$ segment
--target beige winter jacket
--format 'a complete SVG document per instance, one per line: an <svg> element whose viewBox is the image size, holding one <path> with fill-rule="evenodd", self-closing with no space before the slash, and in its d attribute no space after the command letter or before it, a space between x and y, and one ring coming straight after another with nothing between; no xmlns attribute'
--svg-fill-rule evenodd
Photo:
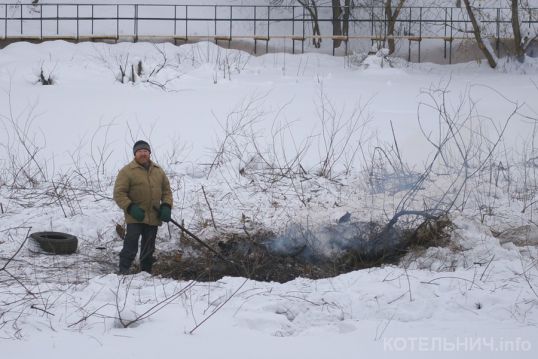
<svg viewBox="0 0 538 359"><path fill-rule="evenodd" d="M154 208L159 208L162 203L167 203L171 208L173 204L172 194L168 178L164 172L159 166L152 162L147 170L134 160L120 170L116 179L114 189L113 198L119 207L124 210L126 223L144 223L149 225L160 226L162 223L157 212ZM139 222L127 213L127 209L131 203L137 203L145 212L145 216L143 221Z"/></svg>

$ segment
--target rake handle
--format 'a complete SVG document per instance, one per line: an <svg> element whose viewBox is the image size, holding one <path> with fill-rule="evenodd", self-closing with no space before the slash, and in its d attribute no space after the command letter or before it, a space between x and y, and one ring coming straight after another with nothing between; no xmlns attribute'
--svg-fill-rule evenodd
<svg viewBox="0 0 538 359"><path fill-rule="evenodd" d="M203 241L197 236L173 219L171 217L170 222L171 222L183 231L200 244L213 253L222 260L231 264L235 266L235 263L228 259L224 257L210 246ZM153 208L157 211L160 211L155 207Z"/></svg>

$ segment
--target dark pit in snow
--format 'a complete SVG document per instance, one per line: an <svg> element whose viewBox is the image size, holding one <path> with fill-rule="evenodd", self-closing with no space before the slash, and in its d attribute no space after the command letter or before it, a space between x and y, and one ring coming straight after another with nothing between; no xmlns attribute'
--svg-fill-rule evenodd
<svg viewBox="0 0 538 359"><path fill-rule="evenodd" d="M280 235L264 230L239 234L228 234L205 242L215 249L225 260L191 240L187 241L182 250L170 253L160 253L154 266L154 274L183 280L214 281L226 276L240 276L262 281L285 282L300 277L316 279L330 277L355 270L378 266L385 264L396 264L402 256L415 247L426 247L445 243L449 236L450 223L447 219L426 220L414 228L404 228L382 225L372 222L349 222L327 226L314 230L298 225L291 226Z"/></svg>

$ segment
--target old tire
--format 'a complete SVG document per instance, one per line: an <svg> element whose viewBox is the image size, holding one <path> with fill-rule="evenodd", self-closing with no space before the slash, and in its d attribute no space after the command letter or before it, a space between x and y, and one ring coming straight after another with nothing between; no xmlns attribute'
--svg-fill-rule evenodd
<svg viewBox="0 0 538 359"><path fill-rule="evenodd" d="M78 244L78 240L77 237L66 233L58 232L35 232L30 235L30 238L37 242L44 251L56 254L70 254L76 252Z"/></svg>

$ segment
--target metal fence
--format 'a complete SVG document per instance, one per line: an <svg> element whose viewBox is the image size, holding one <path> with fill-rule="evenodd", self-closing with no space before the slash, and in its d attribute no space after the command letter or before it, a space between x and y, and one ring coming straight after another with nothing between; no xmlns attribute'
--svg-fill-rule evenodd
<svg viewBox="0 0 538 359"><path fill-rule="evenodd" d="M270 46L281 44L279 49L297 51L330 51L334 54L347 54L350 48L365 48L377 44L381 46L391 38L398 42L400 54L407 52L408 60L412 60L412 52L416 60L421 61L421 48L424 41L434 41L444 49L443 57L452 63L453 42L474 41L473 31L465 9L452 7L404 7L396 22L394 35L387 34L389 21L383 7L350 7L347 31L334 32L335 25L341 29L344 21L341 17L337 22L333 19L331 6L317 6L317 19L302 6L207 5L131 4L0 4L0 41L6 43L16 41L42 41L60 39L71 41L156 41L191 42L205 40L230 44L236 40L252 44L252 50L257 53L260 41L268 52ZM494 38L497 52L501 51L500 45L503 39L512 38L510 8L480 8L479 16L486 35ZM527 9L521 13L521 24L529 34L534 34L538 23L538 9ZM319 26L319 34L312 31L316 21ZM324 44L319 50L319 41Z"/></svg>

